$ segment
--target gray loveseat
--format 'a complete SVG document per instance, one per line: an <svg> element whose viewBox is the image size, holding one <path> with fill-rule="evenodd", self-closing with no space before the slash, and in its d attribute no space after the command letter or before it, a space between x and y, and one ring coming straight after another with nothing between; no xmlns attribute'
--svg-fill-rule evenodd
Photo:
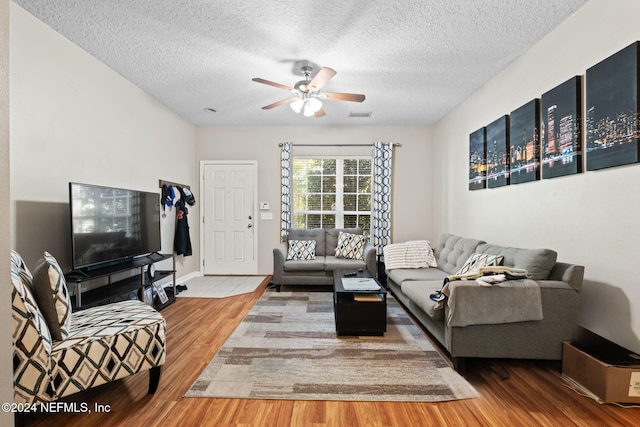
<svg viewBox="0 0 640 427"><path fill-rule="evenodd" d="M463 372L465 358L503 358L561 360L562 355L562 342L571 340L576 330L584 266L556 262L557 252L547 249L523 249L493 245L482 241L444 233L433 250L438 264L437 268L387 270L388 285L393 293L443 347L449 352L456 370ZM543 320L458 326L452 325L449 303L456 292L456 306L466 305L472 307L490 291L499 300L501 296L499 288L478 286L475 280L452 282L448 285L451 292L450 298L439 304L429 296L442 287L444 278L457 272L473 253L503 255L503 266L528 270L530 278L539 286ZM505 307L517 313L518 307Z"/></svg>
<svg viewBox="0 0 640 427"><path fill-rule="evenodd" d="M376 248L368 242L364 244L363 259L348 259L335 256L340 231L347 233L362 235L364 231L360 228L335 228L321 229L291 229L283 242L273 249L273 261L274 265L273 282L278 291L285 285L333 285L333 271L337 269L357 270L361 268L369 270L375 275L377 270L376 255ZM316 242L315 259L307 260L287 260L288 246L288 240L312 240Z"/></svg>

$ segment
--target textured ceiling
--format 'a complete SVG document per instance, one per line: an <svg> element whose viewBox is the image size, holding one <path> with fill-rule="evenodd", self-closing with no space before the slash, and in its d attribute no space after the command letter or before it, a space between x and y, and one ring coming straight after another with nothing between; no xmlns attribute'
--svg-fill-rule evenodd
<svg viewBox="0 0 640 427"><path fill-rule="evenodd" d="M181 0L13 0L19 5L195 125L429 125L435 123L584 4L585 0ZM254 76L291 86L301 78L299 66L308 63L315 67L328 66L338 73L322 90L366 94L364 103L324 101L325 118L309 118L296 114L287 105L266 111L260 107L290 96L286 91L252 82ZM349 112L373 112L370 118L349 118ZM207 107L215 109L217 113L204 112Z"/></svg>

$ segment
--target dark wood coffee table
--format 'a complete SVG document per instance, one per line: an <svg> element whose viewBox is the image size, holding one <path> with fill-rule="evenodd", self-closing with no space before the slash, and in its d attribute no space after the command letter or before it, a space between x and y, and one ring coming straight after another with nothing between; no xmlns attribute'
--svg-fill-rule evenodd
<svg viewBox="0 0 640 427"><path fill-rule="evenodd" d="M346 274L355 272L353 270L334 270L334 309L337 335L377 335L382 336L386 330L386 320L387 292L374 277L379 289L375 290L345 290L342 281ZM356 275L345 277L366 278L373 278L373 274L365 269L363 272L356 271Z"/></svg>

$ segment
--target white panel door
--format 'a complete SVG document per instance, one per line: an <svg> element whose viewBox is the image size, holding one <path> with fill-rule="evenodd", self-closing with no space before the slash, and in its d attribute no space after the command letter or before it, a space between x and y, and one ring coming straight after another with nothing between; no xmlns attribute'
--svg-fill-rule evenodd
<svg viewBox="0 0 640 427"><path fill-rule="evenodd" d="M256 241L254 233L254 194L255 164L251 163L230 164L226 163L203 164L204 212L203 226L204 246L204 274L212 275L227 274L256 274L257 270L256 249Z"/></svg>

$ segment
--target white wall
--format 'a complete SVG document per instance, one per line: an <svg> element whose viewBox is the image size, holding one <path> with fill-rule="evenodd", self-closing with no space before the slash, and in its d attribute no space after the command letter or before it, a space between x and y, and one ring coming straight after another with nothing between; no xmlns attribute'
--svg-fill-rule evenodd
<svg viewBox="0 0 640 427"><path fill-rule="evenodd" d="M11 97L11 170L12 246L20 252L31 266L44 249L50 251L64 267L70 267L68 201L68 182L72 181L149 191L160 192L157 180L162 179L189 185L195 182L197 174L194 159L195 127L90 55L16 5L11 3ZM197 239L195 257L179 258L179 275L197 271Z"/></svg>
<svg viewBox="0 0 640 427"><path fill-rule="evenodd" d="M359 147L295 147L295 144L370 144L375 141L401 143L401 147L395 148L394 156L392 240L397 241L432 238L432 211L433 155L432 132L430 127L357 126L349 127L320 127L276 126L272 127L198 127L196 141L196 160L258 160L258 202L268 202L275 219L258 221L258 270L260 274L273 274L272 249L280 240L280 152L279 143L289 141L294 143L294 154L370 154L372 150Z"/></svg>
<svg viewBox="0 0 640 427"><path fill-rule="evenodd" d="M506 187L476 191L467 191L468 134L537 97L575 75L583 75L588 68L640 38L640 28L636 19L640 14L640 3L636 0L591 0L541 41L436 125L434 131L436 160L435 175L439 177L434 193L435 216L434 229L437 233L445 231L486 240L492 243L524 247L546 247L558 250L559 260L581 264L586 267L580 318L581 325L606 338L640 353L640 291L636 266L640 257L640 227L637 217L640 206L637 187L640 183L640 165L615 168Z"/></svg>
<svg viewBox="0 0 640 427"><path fill-rule="evenodd" d="M0 262L0 275L3 283L10 283L9 253L10 249L9 192L10 147L9 115L9 0L0 0L0 195L0 203L2 210L0 217L0 259L8 262ZM0 312L0 342L5 344L0 347L0 402L13 402L13 379L12 358L13 352L11 344L10 346L12 325L10 292L7 291L0 293L0 304L3 308ZM12 413L2 411L0 415L0 425L7 426L14 426L14 418Z"/></svg>

